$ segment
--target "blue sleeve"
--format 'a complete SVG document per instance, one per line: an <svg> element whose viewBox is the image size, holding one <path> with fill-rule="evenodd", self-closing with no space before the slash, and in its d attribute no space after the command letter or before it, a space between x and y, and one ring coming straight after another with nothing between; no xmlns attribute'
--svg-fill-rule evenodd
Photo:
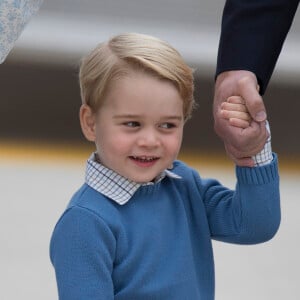
<svg viewBox="0 0 300 300"><path fill-rule="evenodd" d="M266 89L286 37L291 25L298 6L299 0L227 0L224 9L223 13L221 34L219 46L216 74L230 70L246 70L251 71L256 74L261 90L262 95Z"/></svg>
<svg viewBox="0 0 300 300"><path fill-rule="evenodd" d="M72 207L66 211L57 224L53 233L50 246L50 257L55 270L59 296L59 300L79 300L114 299L112 276L113 265L116 243L114 236L103 220L92 212L84 208L76 207Z"/></svg>
<svg viewBox="0 0 300 300"><path fill-rule="evenodd" d="M207 185L203 194L211 235L213 239L231 243L244 244L253 244L267 241L273 237L277 231L280 223L280 203L279 180L277 161L275 153L272 163L264 166L251 168L241 167L236 168L237 179L236 190L230 190L224 187L217 182L212 181Z"/></svg>

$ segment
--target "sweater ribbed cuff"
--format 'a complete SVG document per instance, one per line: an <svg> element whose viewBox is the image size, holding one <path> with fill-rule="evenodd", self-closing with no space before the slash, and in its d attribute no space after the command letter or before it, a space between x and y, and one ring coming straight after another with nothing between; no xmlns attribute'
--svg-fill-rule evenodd
<svg viewBox="0 0 300 300"><path fill-rule="evenodd" d="M242 167L236 166L236 175L238 179L239 183L246 184L253 184L257 185L261 184L265 184L275 180L279 178L278 173L278 160L277 156L274 152L273 154L273 158L272 162L268 164L263 166L251 167Z"/></svg>

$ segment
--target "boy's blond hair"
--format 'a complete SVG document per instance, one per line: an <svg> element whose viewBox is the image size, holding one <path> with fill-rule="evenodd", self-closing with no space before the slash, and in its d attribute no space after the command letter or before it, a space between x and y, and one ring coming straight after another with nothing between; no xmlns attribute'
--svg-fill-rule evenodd
<svg viewBox="0 0 300 300"><path fill-rule="evenodd" d="M184 61L180 54L171 46L167 43L157 38L143 34L131 33L123 33L112 38L107 42L99 44L92 52L82 59L80 69L79 76L82 102L90 106L95 113L101 106L109 89L116 80L129 74L133 71L141 71L159 78L163 80L171 81L177 89L183 101L183 113L186 120L190 117L194 104L194 99L193 94L194 88L193 71Z"/></svg>

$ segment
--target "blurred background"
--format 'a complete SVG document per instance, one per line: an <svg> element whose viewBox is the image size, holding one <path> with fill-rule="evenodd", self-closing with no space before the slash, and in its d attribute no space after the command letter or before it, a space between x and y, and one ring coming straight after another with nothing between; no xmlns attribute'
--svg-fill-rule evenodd
<svg viewBox="0 0 300 300"><path fill-rule="evenodd" d="M59 142L83 142L78 121L78 109L80 105L79 89L77 80L78 62L80 58L100 42L119 32L131 31L151 34L166 40L178 49L184 57L196 70L196 96L199 106L192 119L187 125L183 149L211 152L223 152L223 146L214 133L211 110L213 93L214 75L221 18L224 1L190 0L183 2L179 0L146 1L146 0L107 1L101 0L53 0L45 1L38 15L31 20L4 64L0 67L1 89L0 139L28 139L40 143L52 141ZM297 156L300 150L300 139L296 138L299 131L300 124L298 120L300 85L300 42L299 38L300 18L296 16L294 25L289 35L269 88L264 98L272 127L273 146L276 151L285 156Z"/></svg>
<svg viewBox="0 0 300 300"><path fill-rule="evenodd" d="M204 177L215 177L234 188L234 168L225 155L222 143L213 131L212 105L215 68L222 10L225 1L193 0L138 0L46 0L38 14L28 24L4 63L0 65L1 106L0 113L0 176L1 184L0 197L3 208L0 213L1 227L0 278L1 282L0 299L57 299L54 273L48 258L48 245L53 227L72 194L83 182L85 160L94 147L84 140L79 127L78 112L81 103L77 76L79 59L100 42L115 34L123 32L138 32L154 35L167 41L179 50L188 63L195 68L196 87L195 96L199 106L186 126L181 158L195 166ZM300 265L298 253L300 230L297 212L300 189L299 184L300 174L299 103L300 89L300 16L298 11L291 31L285 44L267 92L264 98L272 130L272 147L279 155L281 163L282 201L283 219L281 229L273 241L263 245L243 247L214 243L216 258L216 300L255 299L300 299L298 270Z"/></svg>

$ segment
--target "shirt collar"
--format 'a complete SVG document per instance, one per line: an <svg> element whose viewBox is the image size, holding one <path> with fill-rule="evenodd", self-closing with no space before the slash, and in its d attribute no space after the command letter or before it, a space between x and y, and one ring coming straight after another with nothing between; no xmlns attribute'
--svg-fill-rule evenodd
<svg viewBox="0 0 300 300"><path fill-rule="evenodd" d="M147 185L152 185L159 182L163 180L166 176L171 178L180 179L181 177L169 170L165 170L160 174L156 177L155 182L142 183L138 183L129 180L110 169L105 167L101 163L97 161L95 152L90 157L87 162L86 168L85 181L89 186L121 205L127 203L140 186Z"/></svg>

